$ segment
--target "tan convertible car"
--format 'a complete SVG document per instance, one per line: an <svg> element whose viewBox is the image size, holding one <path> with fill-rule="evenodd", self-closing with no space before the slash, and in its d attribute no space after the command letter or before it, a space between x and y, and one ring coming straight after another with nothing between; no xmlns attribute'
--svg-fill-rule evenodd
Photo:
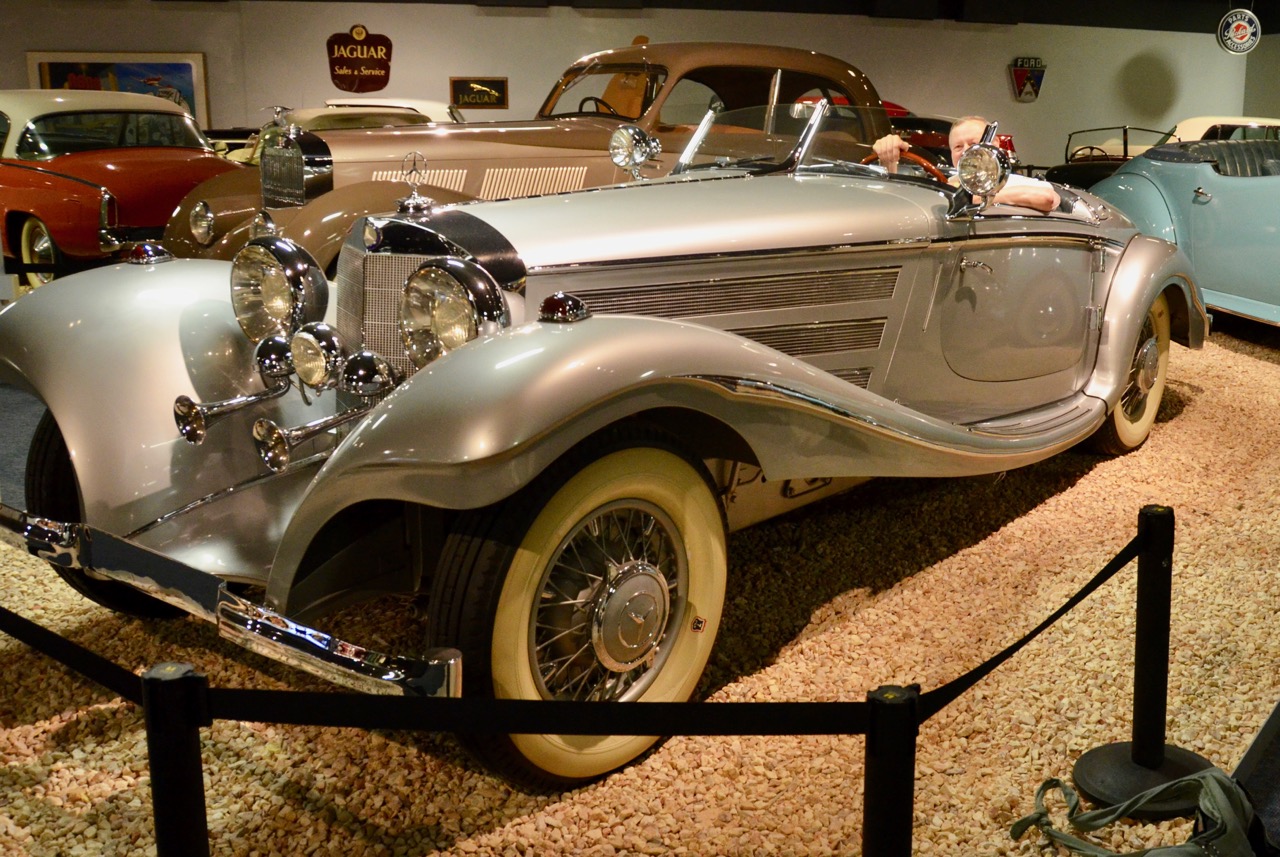
<svg viewBox="0 0 1280 857"><path fill-rule="evenodd" d="M613 184L638 175L665 176L709 107L722 112L766 103L794 111L822 99L858 113L867 144L890 129L877 94L862 72L840 59L801 49L744 44L689 42L635 45L591 54L573 63L556 82L533 120L353 130L339 129L291 134L263 152L260 195L232 182L211 181L193 190L177 209L163 238L167 249L179 256L229 259L253 236L275 234L297 240L332 276L342 241L356 218L390 210L408 193L406 155L422 154L413 173L420 193L438 202L522 197ZM624 125L637 127L662 146L630 164Z"/></svg>

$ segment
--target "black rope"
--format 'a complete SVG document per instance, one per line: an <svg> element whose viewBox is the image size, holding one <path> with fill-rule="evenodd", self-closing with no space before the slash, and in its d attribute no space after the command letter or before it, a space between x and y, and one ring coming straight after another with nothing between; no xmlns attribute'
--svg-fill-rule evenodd
<svg viewBox="0 0 1280 857"><path fill-rule="evenodd" d="M40 652L59 662L88 679L137 705L142 706L141 680L139 676L103 657L31 621L0 606L0 630Z"/></svg>
<svg viewBox="0 0 1280 857"><path fill-rule="evenodd" d="M1002 664L1111 578L1122 568L1138 556L1142 546L1142 536L1135 536L1121 551L1080 590L1057 610L1019 640L972 670L944 685L921 695L919 704L920 722L923 722L949 704Z"/></svg>
<svg viewBox="0 0 1280 857"><path fill-rule="evenodd" d="M869 729L870 704L864 701L828 702L591 703L523 700L429 699L364 694L209 688L207 695L208 718L299 725L507 734L642 735L865 735ZM0 606L0 629L135 704L142 705L141 682L136 674ZM920 696L918 712L921 723L945 707L1011 657L1137 557L1141 548L1140 535L1129 543L1075 595L1022 638L972 670L942 686Z"/></svg>

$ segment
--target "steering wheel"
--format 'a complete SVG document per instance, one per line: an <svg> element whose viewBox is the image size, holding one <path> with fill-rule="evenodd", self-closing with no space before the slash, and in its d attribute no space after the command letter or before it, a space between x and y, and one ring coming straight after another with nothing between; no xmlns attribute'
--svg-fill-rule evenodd
<svg viewBox="0 0 1280 857"><path fill-rule="evenodd" d="M1071 152L1068 160L1072 161L1084 159L1105 158L1111 157L1110 153L1103 149L1095 145L1085 145L1077 148Z"/></svg>
<svg viewBox="0 0 1280 857"><path fill-rule="evenodd" d="M594 96L586 96L580 102L578 112L586 112L586 107L593 103L613 115L618 116L620 115L617 110L602 99Z"/></svg>
<svg viewBox="0 0 1280 857"><path fill-rule="evenodd" d="M939 168L925 157L910 151L900 153L900 159L908 161L922 168L926 174L940 183L947 184L949 179ZM879 160L879 155L874 152L862 159L861 164L870 164Z"/></svg>

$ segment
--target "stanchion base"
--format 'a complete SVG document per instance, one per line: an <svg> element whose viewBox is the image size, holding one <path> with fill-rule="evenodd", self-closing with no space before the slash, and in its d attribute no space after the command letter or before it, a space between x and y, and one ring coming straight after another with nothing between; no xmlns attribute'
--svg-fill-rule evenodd
<svg viewBox="0 0 1280 857"><path fill-rule="evenodd" d="M1191 751L1168 744L1164 745L1164 761L1158 768L1149 768L1132 761L1132 742L1118 742L1094 748L1082 755L1073 768L1073 780L1078 791L1100 806L1113 806L1124 802L1140 793L1212 766L1211 762ZM1146 822L1193 815L1199 802L1193 797L1189 799L1167 799L1151 803L1133 813L1132 817Z"/></svg>

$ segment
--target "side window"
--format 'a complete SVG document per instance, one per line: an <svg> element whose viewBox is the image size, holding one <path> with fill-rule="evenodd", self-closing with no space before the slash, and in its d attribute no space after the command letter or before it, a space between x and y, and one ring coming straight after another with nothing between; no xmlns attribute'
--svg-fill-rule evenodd
<svg viewBox="0 0 1280 857"><path fill-rule="evenodd" d="M675 84L662 106L658 122L665 125L697 125L709 109L722 110L725 106L715 91L706 85L689 78L683 78Z"/></svg>
<svg viewBox="0 0 1280 857"><path fill-rule="evenodd" d="M0 113L0 150L1 152L7 142L7 138L11 129L11 122L8 116L4 113Z"/></svg>

